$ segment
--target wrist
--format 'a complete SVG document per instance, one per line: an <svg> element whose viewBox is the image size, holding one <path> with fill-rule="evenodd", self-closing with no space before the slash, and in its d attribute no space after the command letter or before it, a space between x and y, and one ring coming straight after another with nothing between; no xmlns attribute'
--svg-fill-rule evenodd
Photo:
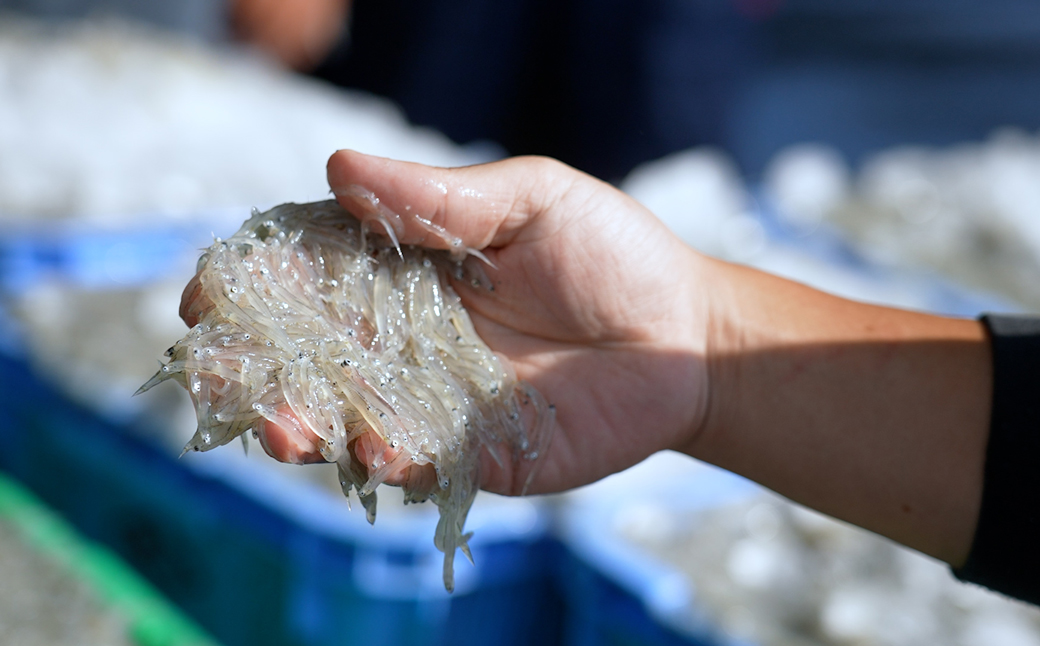
<svg viewBox="0 0 1040 646"><path fill-rule="evenodd" d="M740 297L741 268L698 253L697 282L700 288L695 296L698 315L695 326L700 345L698 350L704 361L704 406L690 428L683 445L679 450L695 458L711 461L716 448L724 444L727 430L733 427L733 418L740 401L740 371L734 359L742 355L750 341L749 335L754 336L754 331L746 326L746 320L740 312Z"/></svg>

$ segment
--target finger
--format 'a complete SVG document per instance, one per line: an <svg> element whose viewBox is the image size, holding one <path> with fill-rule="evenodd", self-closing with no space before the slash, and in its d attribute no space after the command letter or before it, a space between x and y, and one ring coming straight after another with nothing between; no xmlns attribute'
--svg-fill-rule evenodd
<svg viewBox="0 0 1040 646"><path fill-rule="evenodd" d="M375 463L390 463L400 454L401 449L392 449L375 431L368 431L354 444L354 452L360 463L364 465L371 465ZM388 475L384 483L395 486L405 486L410 490L430 491L436 483L436 473L431 463L426 465L414 465Z"/></svg>
<svg viewBox="0 0 1040 646"><path fill-rule="evenodd" d="M501 464L493 457L487 448L482 448L480 459L480 489L501 495L519 495L514 489L514 472L515 466L512 461L505 461Z"/></svg>
<svg viewBox="0 0 1040 646"><path fill-rule="evenodd" d="M189 328L194 327L205 313L211 310L214 306L211 300L204 294L201 282L198 275L195 275L185 288L182 294L179 310L179 315Z"/></svg>
<svg viewBox="0 0 1040 646"><path fill-rule="evenodd" d="M254 427L262 447L273 458L279 461L294 464L322 463L324 459L318 448L319 438L293 415L288 405L283 405L277 409L273 419L261 418Z"/></svg>
<svg viewBox="0 0 1040 646"><path fill-rule="evenodd" d="M273 419L262 419L255 427L260 444L271 457L279 461L294 464L320 463L326 461L318 449L322 441L309 427L298 420L287 404L277 409ZM392 449L376 432L369 430L353 443L355 456L366 467L375 463L389 463L400 453L400 449ZM412 465L403 470L389 474L384 482L396 486L406 486L411 490L430 491L436 483L436 474L432 465Z"/></svg>
<svg viewBox="0 0 1040 646"><path fill-rule="evenodd" d="M558 202L570 184L586 177L573 169L547 158L527 157L462 168L440 168L370 156L348 150L340 150L330 158L327 170L330 187L342 205L363 220L372 224L378 221L390 226L400 242L444 249L497 247L507 243L551 205Z"/></svg>

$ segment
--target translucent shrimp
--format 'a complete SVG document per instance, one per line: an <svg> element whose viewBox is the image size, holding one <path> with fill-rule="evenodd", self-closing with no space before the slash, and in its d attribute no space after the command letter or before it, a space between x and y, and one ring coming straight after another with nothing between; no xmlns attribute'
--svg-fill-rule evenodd
<svg viewBox="0 0 1040 646"><path fill-rule="evenodd" d="M198 429L184 450L207 450L228 443L248 430L263 433L267 422L309 431L325 460L337 464L344 493L356 491L372 523L375 519L377 487L387 480L401 480L406 468L431 464L436 477L408 479L404 485L406 502L433 501L441 513L433 543L444 553L444 584L453 590L453 561L456 548L470 556L464 524L479 487L479 454L485 446L496 460L533 461L545 452L554 424L554 409L531 385L517 381L512 369L483 343L445 276L459 270L459 249L438 252L400 245L395 237L377 236L333 201L302 205L286 204L252 216L232 238L214 243L201 257L191 311L199 316L198 323L166 353L169 360L141 391L171 378L188 389L197 413ZM390 236L400 216L385 213L380 223Z"/></svg>

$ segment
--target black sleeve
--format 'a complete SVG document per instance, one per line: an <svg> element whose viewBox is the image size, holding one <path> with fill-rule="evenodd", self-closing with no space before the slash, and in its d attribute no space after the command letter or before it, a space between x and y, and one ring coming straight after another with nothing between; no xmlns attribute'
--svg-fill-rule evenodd
<svg viewBox="0 0 1040 646"><path fill-rule="evenodd" d="M993 400L981 508L971 551L964 566L954 572L960 580L976 583L1035 604L1040 604L1040 318L986 315L982 318L991 338L993 361Z"/></svg>

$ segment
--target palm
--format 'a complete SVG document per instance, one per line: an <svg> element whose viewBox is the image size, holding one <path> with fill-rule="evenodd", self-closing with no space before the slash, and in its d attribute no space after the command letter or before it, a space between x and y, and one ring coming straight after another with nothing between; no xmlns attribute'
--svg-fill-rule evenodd
<svg viewBox="0 0 1040 646"><path fill-rule="evenodd" d="M393 162L342 151L329 160L329 182L341 203L362 219L379 218L405 244L479 249L492 263L479 269L495 288L461 279L454 284L484 342L511 361L519 378L537 387L556 407L556 426L550 450L535 463L516 460L501 467L485 455L483 474L484 488L506 494L520 494L534 465L538 468L528 490L532 493L557 491L585 484L632 465L659 449L676 448L702 423L707 410L707 370L703 359L706 323L695 295L688 292L697 257L641 206L609 186L559 164L543 160L517 159L478 167L450 170ZM313 440L269 423L264 448L281 460L321 461ZM422 467L412 467L389 481L392 485L430 476ZM189 285L181 314L192 319L192 291ZM403 215L422 213L429 221ZM466 262L480 264L475 256Z"/></svg>
<svg viewBox="0 0 1040 646"><path fill-rule="evenodd" d="M702 412L698 394L705 384L703 363L694 354L677 350L695 330L694 321L675 320L679 286L685 284L683 247L635 203L609 201L579 194L571 199L581 207L563 202L554 213L542 213L534 225L506 246L483 250L495 267L484 268L495 290L462 282L456 285L480 335L495 350L510 358L520 378L532 383L556 405L558 426L552 446L531 485L532 492L561 490L584 484L634 464L655 451L672 446ZM485 482L490 490L517 493L527 474L486 461ZM613 190L596 183L590 190ZM685 409L676 409L676 402L690 402ZM538 228L552 230L550 237Z"/></svg>

